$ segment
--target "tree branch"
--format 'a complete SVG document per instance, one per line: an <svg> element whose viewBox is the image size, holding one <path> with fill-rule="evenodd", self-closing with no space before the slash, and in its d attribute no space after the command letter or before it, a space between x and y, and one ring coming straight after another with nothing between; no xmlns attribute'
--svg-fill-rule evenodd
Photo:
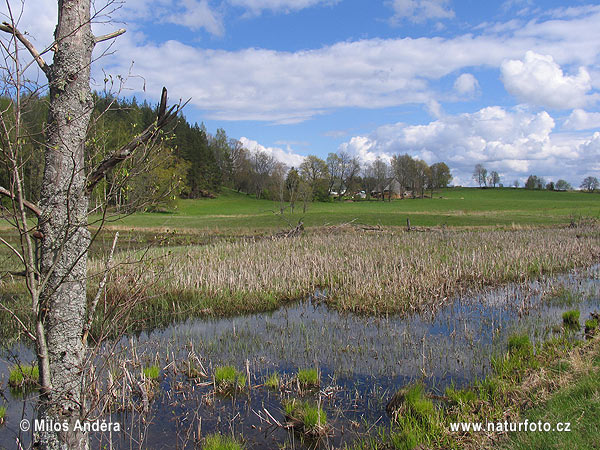
<svg viewBox="0 0 600 450"><path fill-rule="evenodd" d="M18 30L12 25L7 22L3 22L0 26L0 30L13 35L24 45L46 75L49 75L50 68L44 60L40 53L36 49L30 41Z"/></svg>
<svg viewBox="0 0 600 450"><path fill-rule="evenodd" d="M23 205L32 212L39 218L41 215L41 211L39 207L33 203L30 202L26 200L23 200ZM16 195L12 193L4 187L0 186L0 195L3 195L8 197L14 200L16 199Z"/></svg>
<svg viewBox="0 0 600 450"><path fill-rule="evenodd" d="M189 100L182 105L180 103L167 110L167 89L163 87L160 105L156 121L128 143L107 157L93 170L89 176L86 191L89 194L100 180L104 178L106 174L121 162L130 158L138 147L145 144L153 141L159 134L162 129L172 121L187 104Z"/></svg>
<svg viewBox="0 0 600 450"><path fill-rule="evenodd" d="M96 36L94 39L96 44L100 42L115 38L125 33L127 31L123 28L120 29L114 32L104 35L100 36Z"/></svg>

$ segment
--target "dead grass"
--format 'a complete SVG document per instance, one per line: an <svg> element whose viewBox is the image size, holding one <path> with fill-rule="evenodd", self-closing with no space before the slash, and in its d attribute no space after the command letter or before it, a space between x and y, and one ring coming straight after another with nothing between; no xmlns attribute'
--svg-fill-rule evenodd
<svg viewBox="0 0 600 450"><path fill-rule="evenodd" d="M465 290L476 289L508 282L522 282L530 279L596 263L600 254L600 233L598 228L471 231L441 230L413 233L386 230L373 232L338 227L331 232L307 234L293 239L268 239L221 242L203 246L153 249L142 264L122 264L113 275L113 282L109 283L114 294L127 295L128 280L136 280L151 289L155 296L167 296L173 304L186 299L207 314L231 314L275 308L283 302L314 294L318 290L325 293L326 301L338 309L372 314L392 312L399 313L434 310ZM140 255L121 253L117 262L122 262ZM91 262L92 270L100 271L103 267L99 263Z"/></svg>

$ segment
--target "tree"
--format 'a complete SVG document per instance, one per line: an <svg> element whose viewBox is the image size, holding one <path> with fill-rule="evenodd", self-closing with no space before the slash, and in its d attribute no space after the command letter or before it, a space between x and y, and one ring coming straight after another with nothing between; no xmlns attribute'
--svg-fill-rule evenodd
<svg viewBox="0 0 600 450"><path fill-rule="evenodd" d="M394 155L391 162L394 174L400 186L400 192L401 198L404 198L404 190L408 188L414 191L415 187L415 176L416 170L415 161L408 153L403 155Z"/></svg>
<svg viewBox="0 0 600 450"><path fill-rule="evenodd" d="M547 191L548 190L553 191L555 190L555 183L552 181L551 181L547 183L545 187Z"/></svg>
<svg viewBox="0 0 600 450"><path fill-rule="evenodd" d="M580 186L580 188L585 190L589 192L593 192L600 187L600 183L598 179L597 178L592 176L587 176L582 182Z"/></svg>
<svg viewBox="0 0 600 450"><path fill-rule="evenodd" d="M491 186L495 188L500 182L500 176L497 171L492 171L490 174L490 182Z"/></svg>
<svg viewBox="0 0 600 450"><path fill-rule="evenodd" d="M0 30L8 36L2 47L7 65L12 65L10 93L11 112L3 111L0 126L3 160L9 175L9 186L0 186L0 192L12 202L13 219L21 237L20 248L11 247L23 263L26 284L31 300L31 314L34 325L32 331L23 325L25 333L34 342L38 361L40 391L38 418L50 422L67 424L67 431L48 429L38 433L36 447L43 449L86 449L90 446L87 433L74 427L75 422L86 417L85 380L88 330L94 313L95 304L88 305L86 293L88 251L92 238L88 228L89 197L95 186L120 163L132 157L138 148L150 145L160 139L162 131L180 112L180 104L167 110L167 92L164 88L156 120L131 141L110 153L88 171L84 164L87 133L94 104L90 86L90 70L93 50L97 43L117 37L123 30L103 36L93 36L91 28L90 0L58 1L58 21L55 33L53 64L48 64L27 37L18 29L16 20L0 25ZM49 98L48 120L45 130L46 140L43 148L45 160L43 178L38 205L26 198L20 166L25 135L22 126L22 102L24 91L31 88L23 73L28 64L19 58L24 47L48 80ZM38 248L41 257L36 258Z"/></svg>
<svg viewBox="0 0 600 450"><path fill-rule="evenodd" d="M390 183L390 169L387 163L378 156L372 164L371 167L371 172L375 182L375 189L379 194L382 201L385 200L384 196L384 192L386 188ZM390 198L391 200L391 192L389 192Z"/></svg>
<svg viewBox="0 0 600 450"><path fill-rule="evenodd" d="M432 189L442 189L447 187L452 180L452 176L449 167L443 162L433 163L430 168L431 170L432 185Z"/></svg>
<svg viewBox="0 0 600 450"><path fill-rule="evenodd" d="M300 177L298 172L293 166L288 172L286 178L286 186L288 198L290 204L290 208L292 213L294 212L295 204L297 199L298 189L300 181Z"/></svg>
<svg viewBox="0 0 600 450"><path fill-rule="evenodd" d="M541 178L535 175L530 175L527 180L525 184L525 189L536 190L544 189L544 185L545 185L543 178Z"/></svg>
<svg viewBox="0 0 600 450"><path fill-rule="evenodd" d="M556 183L555 185L555 189L559 191L565 191L570 190L573 188L571 186L567 181L563 179L559 179Z"/></svg>
<svg viewBox="0 0 600 450"><path fill-rule="evenodd" d="M487 186L487 169L481 164L477 164L472 175L472 176L474 180L478 184L480 188L483 187Z"/></svg>
<svg viewBox="0 0 600 450"><path fill-rule="evenodd" d="M314 199L325 201L329 199L328 184L329 175L327 163L323 160L314 155L308 155L304 160L299 167L299 174L309 189L304 188L302 192L306 193L310 191L311 195L310 202Z"/></svg>
<svg viewBox="0 0 600 450"><path fill-rule="evenodd" d="M262 150L257 150L252 157L251 164L252 162L253 175L252 173L254 191L257 199L261 198L271 175L277 164L277 160L273 156Z"/></svg>
<svg viewBox="0 0 600 450"><path fill-rule="evenodd" d="M427 187L427 183L431 178L431 172L429 167L425 161L421 160L415 160L415 189L421 192L421 198L424 198L424 192Z"/></svg>

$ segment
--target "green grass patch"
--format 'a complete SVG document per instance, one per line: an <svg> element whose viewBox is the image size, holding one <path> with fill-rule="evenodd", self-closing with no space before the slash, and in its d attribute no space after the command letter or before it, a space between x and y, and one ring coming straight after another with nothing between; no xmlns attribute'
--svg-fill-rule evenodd
<svg viewBox="0 0 600 450"><path fill-rule="evenodd" d="M559 422L570 422L570 432L559 432L555 431L545 432L520 432L512 433L503 448L513 450L548 449L576 449L580 450L595 449L600 447L600 388L600 370L595 370L577 380L571 385L560 390L551 397L549 401L526 412L519 421L523 421L526 417L530 422L549 422L553 427Z"/></svg>
<svg viewBox="0 0 600 450"><path fill-rule="evenodd" d="M152 366L143 367L142 371L143 373L144 378L150 380L156 380L159 378L160 374L160 369L158 365L150 365Z"/></svg>
<svg viewBox="0 0 600 450"><path fill-rule="evenodd" d="M297 379L302 389L303 388L314 388L320 386L320 377L318 369L314 368L307 368L305 369L299 369L297 375Z"/></svg>
<svg viewBox="0 0 600 450"><path fill-rule="evenodd" d="M599 217L597 196L579 192L531 191L523 189L507 189L448 188L435 192L433 198L395 200L391 202L371 201L345 202L312 202L304 214L300 206L293 214L288 211L284 214L285 220L271 211L280 209L277 201L261 200L225 188L216 199L178 200L176 209L170 213L137 213L120 219L111 226L144 228L212 231L218 233L257 233L275 229L288 228L288 223L296 223L301 217L307 227L346 223L351 220L364 224L390 226L405 226L408 216L413 226L464 226L566 224L581 217Z"/></svg>
<svg viewBox="0 0 600 450"><path fill-rule="evenodd" d="M39 381L39 369L37 363L33 363L29 365L25 364L19 364L15 365L10 369L9 378L9 386L14 389L28 389L37 386Z"/></svg>
<svg viewBox="0 0 600 450"><path fill-rule="evenodd" d="M598 328L598 320L594 318L585 321L585 333L588 335L594 334L597 332Z"/></svg>
<svg viewBox="0 0 600 450"><path fill-rule="evenodd" d="M204 437L204 444L202 447L203 450L243 450L244 446L232 437L219 434L212 434Z"/></svg>
<svg viewBox="0 0 600 450"><path fill-rule="evenodd" d="M562 315L563 324L565 327L572 328L579 328L580 326L579 320L580 316L580 311L578 310L568 310L570 311L565 311Z"/></svg>
<svg viewBox="0 0 600 450"><path fill-rule="evenodd" d="M300 430L304 433L310 435L320 435L327 431L327 416L325 412L322 408L307 401L303 401L293 398L282 401L286 419L296 430Z"/></svg>
<svg viewBox="0 0 600 450"><path fill-rule="evenodd" d="M0 425L4 424L4 423L6 419L6 414L7 410L6 407L2 406L0 406Z"/></svg>
<svg viewBox="0 0 600 450"><path fill-rule="evenodd" d="M281 380L279 374L276 372L274 372L269 374L266 378L264 383L266 387L267 387L274 390L279 390L281 386Z"/></svg>
<svg viewBox="0 0 600 450"><path fill-rule="evenodd" d="M247 380L245 375L232 366L220 366L215 368L214 375L214 381L217 391L224 393L230 393L234 391L244 389Z"/></svg>
<svg viewBox="0 0 600 450"><path fill-rule="evenodd" d="M491 362L494 374L500 378L508 379L512 379L518 382L528 369L534 369L540 366L534 355L534 349L528 335L524 334L516 334L510 336L508 340L507 347L508 351L502 355L492 357Z"/></svg>

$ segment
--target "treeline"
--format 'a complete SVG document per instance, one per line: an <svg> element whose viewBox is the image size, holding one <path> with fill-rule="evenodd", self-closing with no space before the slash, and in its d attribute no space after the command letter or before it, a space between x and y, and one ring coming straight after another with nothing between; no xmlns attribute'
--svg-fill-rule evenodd
<svg viewBox="0 0 600 450"><path fill-rule="evenodd" d="M452 179L448 166L442 162L431 165L407 155L396 155L388 162L379 158L370 163L364 163L344 152L330 153L325 160L310 154L298 168L289 168L265 151L251 151L245 148L239 140L228 138L224 129L218 129L215 135L209 134L203 124L191 124L181 116L176 124L148 148L138 149L134 156L120 165L95 187L91 195L92 206L107 204L120 210L143 210L172 207L177 198L212 197L225 187L254 196L289 203L293 209L299 201L305 206L312 201L329 201L346 198L380 199L410 196L424 196L426 191L446 187ZM145 102L139 104L136 99L122 99L96 94L94 111L86 145L86 166L93 167L151 124L156 116L156 107ZM37 202L42 180L46 122L48 110L47 97L31 96L22 100L21 127L20 131L23 159L21 163L22 176L25 181L25 195L29 199ZM13 105L9 98L0 98L0 105L6 123L10 123ZM7 171L0 167L0 185L9 186L9 177Z"/></svg>

